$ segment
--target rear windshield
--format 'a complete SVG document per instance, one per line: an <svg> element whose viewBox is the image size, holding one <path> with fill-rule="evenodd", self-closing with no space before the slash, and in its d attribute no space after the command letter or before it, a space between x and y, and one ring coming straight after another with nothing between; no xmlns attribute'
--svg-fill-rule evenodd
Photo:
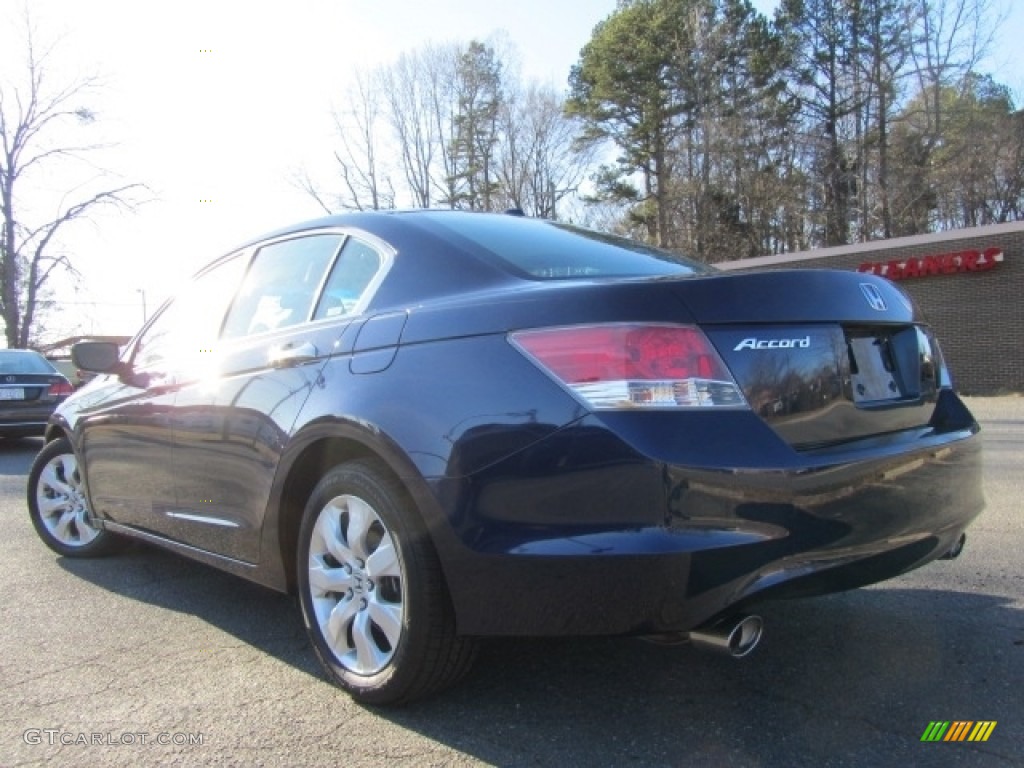
<svg viewBox="0 0 1024 768"><path fill-rule="evenodd" d="M27 373L50 374L56 373L56 369L40 355L32 351L12 350L0 350L0 373Z"/></svg>
<svg viewBox="0 0 1024 768"><path fill-rule="evenodd" d="M489 215L453 212L433 212L417 214L417 222L445 238L459 242L476 255L521 277L542 280L593 278L619 278L653 276L677 276L709 273L714 269L670 252L644 245L634 241L557 222L506 215Z"/></svg>

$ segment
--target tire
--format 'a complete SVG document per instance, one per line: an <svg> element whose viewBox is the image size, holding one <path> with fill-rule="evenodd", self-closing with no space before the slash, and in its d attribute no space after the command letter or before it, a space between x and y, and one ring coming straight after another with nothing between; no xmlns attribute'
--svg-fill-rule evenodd
<svg viewBox="0 0 1024 768"><path fill-rule="evenodd" d="M27 496L30 517L38 535L51 550L65 557L86 558L105 556L122 550L128 541L93 524L76 456L67 438L59 438L46 444L34 460L28 477Z"/></svg>
<svg viewBox="0 0 1024 768"><path fill-rule="evenodd" d="M378 705L407 703L454 683L467 672L476 654L475 640L455 635L454 613L437 556L418 514L402 485L376 460L357 460L337 466L325 474L314 489L304 511L297 552L297 579L303 619L315 652L330 679L362 703Z"/></svg>

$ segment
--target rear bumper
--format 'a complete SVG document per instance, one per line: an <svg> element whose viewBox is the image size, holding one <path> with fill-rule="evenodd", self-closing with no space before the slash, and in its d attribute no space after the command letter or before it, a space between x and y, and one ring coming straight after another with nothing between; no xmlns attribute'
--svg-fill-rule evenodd
<svg viewBox="0 0 1024 768"><path fill-rule="evenodd" d="M903 433L832 454L795 455L773 467L718 468L666 462L605 431L595 420L586 419L520 454L471 477L439 483L451 526L438 540L462 633L485 635L636 634L690 630L723 613L764 598L825 593L882 581L945 555L984 506L981 483L981 448L976 425L937 434L929 430ZM704 442L701 454L715 456L715 447ZM753 449L735 445L733 456Z"/></svg>
<svg viewBox="0 0 1024 768"><path fill-rule="evenodd" d="M23 419L0 420L0 436L16 436L43 435L46 429L48 423L45 417L41 420Z"/></svg>
<svg viewBox="0 0 1024 768"><path fill-rule="evenodd" d="M0 404L0 435L42 435L52 414L58 403L54 401L40 404L36 402L19 403L15 405L7 404Z"/></svg>

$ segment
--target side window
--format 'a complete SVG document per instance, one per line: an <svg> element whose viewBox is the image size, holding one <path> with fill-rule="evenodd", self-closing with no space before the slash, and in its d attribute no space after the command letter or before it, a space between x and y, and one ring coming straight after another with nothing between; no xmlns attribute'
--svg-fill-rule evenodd
<svg viewBox="0 0 1024 768"><path fill-rule="evenodd" d="M356 307L380 269L383 262L379 253L366 243L349 237L329 276L315 314L315 319L322 319L351 313Z"/></svg>
<svg viewBox="0 0 1024 768"><path fill-rule="evenodd" d="M199 274L163 309L136 344L132 360L133 367L139 371L165 371L189 367L208 358L215 344L225 313L244 272L246 260L239 254Z"/></svg>
<svg viewBox="0 0 1024 768"><path fill-rule="evenodd" d="M229 311L222 333L222 338L229 339L285 328L309 320L312 314L313 304L328 266L343 238L336 233L293 238L263 247L255 255L238 294Z"/></svg>

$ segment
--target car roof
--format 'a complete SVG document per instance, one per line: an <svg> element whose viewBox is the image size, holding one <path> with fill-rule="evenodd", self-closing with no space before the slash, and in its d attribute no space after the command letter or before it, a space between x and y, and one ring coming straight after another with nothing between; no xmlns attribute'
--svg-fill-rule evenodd
<svg viewBox="0 0 1024 768"><path fill-rule="evenodd" d="M442 209L419 209L355 212L335 215L296 224L250 242L250 246L271 239L327 228L346 228L367 233L391 245L398 253L400 280L388 280L381 300L400 302L473 290L484 290L512 281L527 281L681 276L705 273L715 270L672 253L609 234L584 229L566 223L517 215Z"/></svg>

